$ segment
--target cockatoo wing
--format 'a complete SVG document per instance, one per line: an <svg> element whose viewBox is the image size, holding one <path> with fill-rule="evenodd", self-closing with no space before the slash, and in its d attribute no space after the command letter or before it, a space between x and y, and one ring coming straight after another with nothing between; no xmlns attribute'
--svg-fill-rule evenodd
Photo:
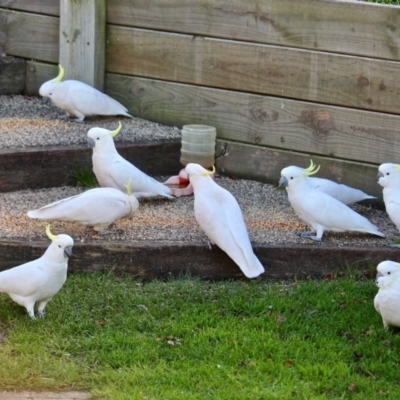
<svg viewBox="0 0 400 400"><path fill-rule="evenodd" d="M117 187L122 191L126 191L124 184L130 181L131 190L136 198L161 196L169 198L174 198L169 195L171 189L144 173L126 160L121 157L103 167L101 174L105 174L107 180L111 180L115 186L112 187Z"/></svg>
<svg viewBox="0 0 400 400"><path fill-rule="evenodd" d="M390 198L390 201L389 201L385 199L385 205L386 211L392 221L400 231L400 197L397 198ZM398 194L400 196L400 190Z"/></svg>
<svg viewBox="0 0 400 400"><path fill-rule="evenodd" d="M127 109L121 104L107 95L88 85L82 82L73 80L66 80L58 85L63 85L63 89L67 91L65 95L69 105L68 109L73 110L77 110L85 115L123 115L131 117L127 112Z"/></svg>
<svg viewBox="0 0 400 400"><path fill-rule="evenodd" d="M36 292L38 287L41 283L45 276L45 273L41 267L41 265L44 261L40 258L38 259L4 271L0 272L0 292L9 293L13 293L25 297L31 296Z"/></svg>
<svg viewBox="0 0 400 400"><path fill-rule="evenodd" d="M245 275L250 278L256 277L264 272L264 268L253 252L240 207L232 195L227 191L210 180L213 185L211 189L206 191L199 191L195 192L195 213L196 219L210 240L227 253L240 268Z"/></svg>
<svg viewBox="0 0 400 400"><path fill-rule="evenodd" d="M362 191L358 189L353 188L343 184L339 184L333 181L326 179L315 177L309 177L308 179L312 187L321 191L335 198L341 202L347 205L360 201L368 199L374 199L377 197L370 196Z"/></svg>
<svg viewBox="0 0 400 400"><path fill-rule="evenodd" d="M33 211L28 211L28 216L32 218L47 219L76 222L87 225L93 225L115 221L124 217L130 214L130 208L123 196L123 194L113 189L105 188L99 188L90 190L78 195L74 196L55 202Z"/></svg>
<svg viewBox="0 0 400 400"><path fill-rule="evenodd" d="M335 231L354 231L372 233L380 236L384 236L376 227L365 218L334 198L326 194L315 189L309 188L301 197L289 195L289 199L293 207L298 213L303 220L312 225L317 224L324 226L326 230Z"/></svg>

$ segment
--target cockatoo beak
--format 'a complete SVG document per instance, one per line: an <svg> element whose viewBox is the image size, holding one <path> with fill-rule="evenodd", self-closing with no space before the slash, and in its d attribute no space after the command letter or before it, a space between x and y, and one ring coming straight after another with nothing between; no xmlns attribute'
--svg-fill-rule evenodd
<svg viewBox="0 0 400 400"><path fill-rule="evenodd" d="M42 97L42 103L47 104L50 100L50 98L48 97Z"/></svg>
<svg viewBox="0 0 400 400"><path fill-rule="evenodd" d="M64 251L65 256L68 258L72 256L72 246L69 246L65 248Z"/></svg>
<svg viewBox="0 0 400 400"><path fill-rule="evenodd" d="M94 148L95 146L95 141L93 139L89 138L88 140L87 138L87 143L89 147Z"/></svg>
<svg viewBox="0 0 400 400"><path fill-rule="evenodd" d="M288 182L286 178L282 177L281 177L279 181L279 187L288 187Z"/></svg>
<svg viewBox="0 0 400 400"><path fill-rule="evenodd" d="M377 175L377 176L378 182L380 178L384 177L384 176L380 171Z"/></svg>

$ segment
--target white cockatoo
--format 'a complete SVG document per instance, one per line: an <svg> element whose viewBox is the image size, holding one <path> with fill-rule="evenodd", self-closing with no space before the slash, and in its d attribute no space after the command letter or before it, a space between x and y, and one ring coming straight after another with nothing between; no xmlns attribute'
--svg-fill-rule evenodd
<svg viewBox="0 0 400 400"><path fill-rule="evenodd" d="M120 190L113 188L97 188L88 190L80 194L57 201L35 210L30 211L26 214L31 218L47 220L54 220L74 222L79 224L91 226L101 234L113 233L107 230L108 226L116 220L127 218L131 218L139 206L138 200L134 196L129 194L129 183L127 186L128 194L124 194Z"/></svg>
<svg viewBox="0 0 400 400"><path fill-rule="evenodd" d="M130 180L130 189L132 194L137 198L152 197L161 196L171 198L172 190L160 182L149 176L137 168L118 154L113 139L119 132L121 128L121 123L119 127L113 131L101 128L91 128L88 132L88 145L93 148L93 154L92 158L93 166L93 171L101 187L109 187L118 189L125 192L126 189L124 184Z"/></svg>
<svg viewBox="0 0 400 400"><path fill-rule="evenodd" d="M236 200L231 193L217 184L209 175L213 173L207 170L198 164L190 163L185 168L188 175L194 191L194 211L196 220L211 242L221 248L239 267L247 278L255 278L264 272L264 268L254 253L249 239L248 234L241 210Z"/></svg>
<svg viewBox="0 0 400 400"><path fill-rule="evenodd" d="M56 106L66 111L68 117L75 116L77 122L82 122L86 116L97 115L105 115L109 116L116 115L121 115L132 118L125 107L115 100L89 85L77 80L70 80L62 81L64 74L64 68L59 64L59 76L42 84L39 90L39 94L44 97L50 98Z"/></svg>
<svg viewBox="0 0 400 400"><path fill-rule="evenodd" d="M400 165L389 163L384 163L379 166L378 182L383 188L383 198L385 205L386 211L389 217L400 231Z"/></svg>
<svg viewBox="0 0 400 400"><path fill-rule="evenodd" d="M374 304L376 311L381 315L385 331L391 326L400 327L400 263L389 261L384 261L377 265L377 275L376 282L379 289L374 299Z"/></svg>
<svg viewBox="0 0 400 400"><path fill-rule="evenodd" d="M7 293L14 302L26 308L29 315L32 319L35 319L34 306L38 302L38 314L42 319L45 315L45 309L46 305L58 292L65 283L67 276L68 259L72 254L73 240L69 235L61 234L56 236L50 233L50 225L47 225L46 232L52 242L43 255L38 259L4 271L0 272L0 292Z"/></svg>
<svg viewBox="0 0 400 400"><path fill-rule="evenodd" d="M371 196L360 190L355 188L350 187L346 185L337 183L331 180L315 177L309 177L308 179L312 187L321 191L335 198L341 202L347 205L353 204L353 203L368 199L375 199L377 197Z"/></svg>
<svg viewBox="0 0 400 400"><path fill-rule="evenodd" d="M311 162L310 168L304 169L294 166L287 167L282 170L279 185L285 187L287 191L289 201L298 216L314 230L316 234L312 235L313 232L304 232L299 235L321 242L324 231L332 231L336 232L353 231L368 233L383 237L385 236L369 221L338 200L315 188L309 183L308 177L318 171L319 167L318 168Z"/></svg>

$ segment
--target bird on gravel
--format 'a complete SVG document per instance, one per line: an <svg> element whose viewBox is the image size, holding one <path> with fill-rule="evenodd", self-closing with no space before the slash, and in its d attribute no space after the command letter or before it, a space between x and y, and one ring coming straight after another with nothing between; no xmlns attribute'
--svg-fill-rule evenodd
<svg viewBox="0 0 400 400"><path fill-rule="evenodd" d="M386 211L389 217L400 231L400 165L389 163L384 163L379 166L379 170L377 178L379 183L383 188L383 198L385 205ZM394 247L400 247L399 245L391 245Z"/></svg>
<svg viewBox="0 0 400 400"><path fill-rule="evenodd" d="M92 158L93 166L93 171L101 187L109 187L118 189L125 192L125 183L130 181L130 189L132 194L138 199L160 196L172 199L173 190L143 172L119 155L115 147L113 138L118 134L122 126L119 122L119 127L113 131L97 127L91 128L88 132L88 145L93 148L93 154Z"/></svg>
<svg viewBox="0 0 400 400"><path fill-rule="evenodd" d="M249 239L248 234L243 218L242 212L236 200L231 193L217 184L210 176L213 172L207 170L198 164L190 163L185 168L194 191L194 207L195 217L198 223L212 243L221 248L240 268L247 278L254 278L265 272L264 268L254 253Z"/></svg>
<svg viewBox="0 0 400 400"><path fill-rule="evenodd" d="M390 326L400 327L400 263L389 261L384 261L377 265L377 275L376 282L379 290L374 299L374 305L376 310L381 316L385 330L388 330Z"/></svg>
<svg viewBox="0 0 400 400"><path fill-rule="evenodd" d="M126 194L115 188L97 188L88 190L80 194L57 201L35 210L30 211L26 214L31 218L75 222L79 224L93 226L93 228L101 234L113 233L113 231L107 230L108 226L118 219L131 218L139 206L138 200L132 195L130 195L129 183L125 184L129 193Z"/></svg>
<svg viewBox="0 0 400 400"><path fill-rule="evenodd" d="M43 97L51 99L56 106L66 111L67 117L75 116L77 122L83 122L86 116L97 115L121 115L132 118L125 107L115 100L89 85L77 80L70 80L62 81L64 74L64 68L59 64L59 75L55 78L48 81L42 84L39 90L39 94Z"/></svg>
<svg viewBox="0 0 400 400"><path fill-rule="evenodd" d="M308 177L320 170L311 162L310 168L304 169L294 166L287 167L282 170L279 185L285 187L287 191L289 201L299 217L315 231L315 235L311 232L304 232L300 233L300 237L305 237L317 241L321 241L324 231L332 231L336 232L353 231L368 233L383 237L385 236L369 221L338 200L314 188L310 183Z"/></svg>
<svg viewBox="0 0 400 400"><path fill-rule="evenodd" d="M36 319L34 309L36 303L38 303L38 313L39 317L44 318L46 305L59 291L66 281L67 273L68 259L72 254L73 240L69 235L61 234L56 236L52 234L48 225L46 229L47 236L53 241L43 255L39 258L35 260L10 269L0 272L0 292L7 293L14 302L26 308L29 315L32 319Z"/></svg>
<svg viewBox="0 0 400 400"><path fill-rule="evenodd" d="M331 180L315 177L309 177L308 179L310 183L314 188L319 190L335 198L346 205L349 205L361 201L369 199L375 199L377 197L371 196L360 190L355 188L350 187L346 185L337 183Z"/></svg>

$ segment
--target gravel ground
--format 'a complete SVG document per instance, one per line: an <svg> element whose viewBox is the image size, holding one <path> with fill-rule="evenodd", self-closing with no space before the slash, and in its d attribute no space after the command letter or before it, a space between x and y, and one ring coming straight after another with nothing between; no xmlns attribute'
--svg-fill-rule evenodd
<svg viewBox="0 0 400 400"><path fill-rule="evenodd" d="M384 211L357 204L352 207L368 219L387 235L386 240L368 234L348 233L325 233L323 243L318 243L297 236L295 232L309 230L297 217L288 202L286 192L264 183L217 176L216 182L230 191L238 201L242 209L252 243L269 244L296 245L300 244L329 247L346 246L364 247L385 246L398 236L397 230ZM64 113L50 104L44 104L39 98L23 96L0 96L0 149L86 143L86 132L90 127L99 126L114 129L119 118L103 118L89 119L83 124L57 119ZM193 208L193 196L168 200L161 199L141 201L139 210L131 220L119 220L111 228L122 229L123 233L107 235L99 235L90 228L64 222L52 221L52 230L55 234L66 233L70 235L77 241L128 241L133 243L160 242L203 242L207 239L195 222ZM32 220L25 215L28 210L39 208L49 203L85 191L81 188L69 187L0 193L0 237L10 239L43 240L45 236L44 231L47 221ZM169 127L136 118L132 119L122 118L123 130L117 137L117 141L134 142L180 140L180 133L177 128ZM155 177L161 181L168 177Z"/></svg>

